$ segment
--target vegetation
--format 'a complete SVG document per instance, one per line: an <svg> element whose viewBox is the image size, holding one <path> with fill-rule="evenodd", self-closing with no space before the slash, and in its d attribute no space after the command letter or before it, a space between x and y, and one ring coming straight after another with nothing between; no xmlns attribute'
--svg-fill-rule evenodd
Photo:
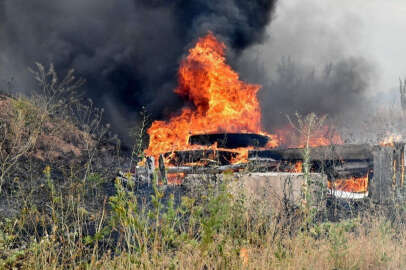
<svg viewBox="0 0 406 270"><path fill-rule="evenodd" d="M281 208L272 208L266 200L246 203L248 199L243 190L232 191L229 187L239 179L228 173L218 177L208 177L202 192L186 193L158 185L157 176L150 187L126 183L114 177L124 159L116 149L117 142L110 140L108 129L101 121L102 111L94 108L91 102L83 102L76 92L83 82L74 79L72 71L60 83L52 66L47 72L42 65L38 65L35 74L42 92L30 97L3 98L2 103L0 144L1 171L0 180L0 269L401 269L406 267L405 205L399 204L389 209L371 205L355 208L353 213L346 218L333 221L329 220L326 208L319 204L308 203L315 200L311 195L310 188L306 189L305 203L297 206L286 203ZM323 121L312 114L298 121L297 129L309 138L312 129ZM142 141L137 142L126 158L134 162L141 158ZM308 148L306 147L304 167L308 187L313 184L309 170ZM143 125L135 135L142 140Z"/></svg>

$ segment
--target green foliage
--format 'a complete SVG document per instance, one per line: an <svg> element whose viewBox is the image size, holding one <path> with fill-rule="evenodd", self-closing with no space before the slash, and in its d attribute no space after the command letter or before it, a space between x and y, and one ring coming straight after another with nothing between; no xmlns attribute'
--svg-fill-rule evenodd
<svg viewBox="0 0 406 270"><path fill-rule="evenodd" d="M127 252L136 255L142 254L150 250L152 251L151 256L156 256L160 252L165 251L179 244L179 233L180 207L175 207L174 196L170 196L166 206L162 204L163 192L154 183L154 193L151 197L151 205L144 207L139 206L134 192L128 190L124 188L120 180L116 178L116 195L110 197L110 204L112 211L110 225L112 229L122 234L123 243Z"/></svg>
<svg viewBox="0 0 406 270"><path fill-rule="evenodd" d="M201 240L201 247L203 250L207 250L208 246L213 243L215 235L220 234L224 234L226 230L227 226L230 222L231 217L230 212L231 214L231 195L226 192L226 188L225 184L221 184L218 190L212 190L207 200L207 204L203 213L201 217L201 229L202 233Z"/></svg>
<svg viewBox="0 0 406 270"><path fill-rule="evenodd" d="M182 197L181 204L176 204L174 195L170 194L168 199L164 205L161 200L165 195L155 182L153 186L154 193L151 197L150 205L140 206L137 202L137 197L133 192L125 189L118 178L116 184L117 194L109 198L112 211L111 226L115 231L122 233L123 246L131 254L139 256L148 251L151 261L160 254L174 250L187 243L197 248L204 254L212 256L219 256L224 250L226 244L232 242L238 246L246 242L247 232L247 226L245 222L243 201L238 201L227 191L228 183L223 183L209 187L208 194L199 200L189 197Z"/></svg>

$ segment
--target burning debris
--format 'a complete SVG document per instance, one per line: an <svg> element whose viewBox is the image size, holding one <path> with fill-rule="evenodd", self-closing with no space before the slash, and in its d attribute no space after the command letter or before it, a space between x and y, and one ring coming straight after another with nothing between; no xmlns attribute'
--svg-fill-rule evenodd
<svg viewBox="0 0 406 270"><path fill-rule="evenodd" d="M312 132L312 136L307 143L289 127L277 131L273 134L265 132L261 126L261 111L257 95L261 86L248 84L241 81L238 74L226 64L225 45L217 40L213 34L210 33L198 41L195 47L189 50L189 54L180 66L178 86L174 91L189 101L191 105L182 109L180 113L171 117L168 121L154 121L148 131L150 141L145 153L152 158L147 159L146 166L138 166L135 176L151 182L153 172L157 166L162 183L180 184L188 175L255 172L270 173L302 173L304 158L303 148L306 144L311 147L310 172L326 174L328 181L324 184L332 196L344 198L364 198L370 195L377 197L378 192L369 192L377 182L372 180L377 173L385 170L380 164L380 150L386 148L395 149L394 136L382 142L381 146L359 145L345 145L338 133L325 124ZM398 157L391 157L394 163L392 174L400 170L402 180L404 176L404 157L401 161L399 157L404 155L404 150Z"/></svg>
<svg viewBox="0 0 406 270"><path fill-rule="evenodd" d="M167 121L154 121L148 131L151 140L145 154L157 157L161 154L176 151L207 149L218 150L231 149L239 155L234 161L247 161L248 151L255 148L275 148L282 144L301 145L300 141L290 142L287 137L294 135L294 130L288 128L278 131L274 134L267 133L261 127L261 109L257 94L261 86L248 84L241 81L238 74L226 63L225 52L225 44L218 41L213 34L209 33L206 37L200 38L195 47L191 49L186 59L182 62L179 72L179 84L175 92L191 102L191 106L183 109L179 115L173 116ZM311 146L329 145L332 141L342 143L341 139L337 134L333 134L331 141L327 136L328 128L327 126L319 130L311 142Z"/></svg>
<svg viewBox="0 0 406 270"><path fill-rule="evenodd" d="M278 145L278 140L276 135L264 133L261 128L261 115L259 102L257 96L260 86L256 85L246 84L239 79L239 75L226 64L225 53L225 45L217 40L211 33L200 39L194 48L189 51L189 56L182 62L179 72L179 85L174 91L192 103L191 108L183 108L180 114L172 117L166 122L156 120L148 130L150 141L146 154L156 156L160 154L172 151L206 149L221 150L223 145L212 133L254 133L259 142L266 140L269 147ZM241 148L233 150L242 156L247 155L248 147L242 146ZM209 140L203 143L201 141L204 137ZM248 137L250 135L243 135L239 137ZM229 135L234 138L239 136ZM200 141L197 146L196 141Z"/></svg>

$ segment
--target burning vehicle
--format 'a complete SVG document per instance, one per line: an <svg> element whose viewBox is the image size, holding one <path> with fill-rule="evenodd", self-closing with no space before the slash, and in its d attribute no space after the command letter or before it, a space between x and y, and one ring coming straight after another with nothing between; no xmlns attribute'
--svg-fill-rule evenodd
<svg viewBox="0 0 406 270"><path fill-rule="evenodd" d="M361 199L369 197L378 202L382 202L396 195L399 190L403 188L405 159L405 144L388 142L375 146L363 144L354 145L344 144L338 133L333 131L326 125L315 131L306 143L302 137L292 141L294 130L289 127L269 133L261 128L261 109L257 94L261 87L241 81L238 74L226 63L225 52L226 47L210 32L207 36L200 38L194 48L190 49L189 54L180 65L178 84L175 92L190 102L191 106L183 108L179 114L173 116L167 121L154 121L147 132L150 139L149 145L145 152L148 157L145 164L139 164L136 169L135 178L143 176L150 181L155 167L159 169L161 181L180 185L187 175L206 174L217 174L227 171L235 173L253 172L270 173L281 173L282 177L291 174L302 173L304 160L303 149L306 144L310 149L310 172L326 175L326 187L331 197L350 199ZM389 184L388 179L393 179Z"/></svg>

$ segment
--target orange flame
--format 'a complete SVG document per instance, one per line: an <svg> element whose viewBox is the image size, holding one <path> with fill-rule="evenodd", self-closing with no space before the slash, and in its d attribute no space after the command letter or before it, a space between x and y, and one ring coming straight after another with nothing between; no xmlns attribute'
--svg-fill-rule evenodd
<svg viewBox="0 0 406 270"><path fill-rule="evenodd" d="M367 192L368 188L368 175L367 175L363 177L353 177L342 179L335 179L334 182L330 181L328 183L328 188L331 189L349 192L360 193L362 193Z"/></svg>
<svg viewBox="0 0 406 270"><path fill-rule="evenodd" d="M303 162L301 161L297 161L295 164L294 172L297 173L302 173L303 171Z"/></svg>
<svg viewBox="0 0 406 270"><path fill-rule="evenodd" d="M193 103L194 108L183 108L180 114L172 117L168 122L156 120L148 130L150 141L146 154L151 155L182 149L198 149L199 147L189 145L188 141L190 134L205 134L219 132L229 133L234 132L251 132L264 134L261 130L261 115L259 102L257 96L260 86L245 83L240 80L238 74L226 63L225 54L225 45L217 40L211 32L207 36L200 38L195 47L189 50L189 55L181 64L179 72L178 86L174 91ZM275 135L266 134L272 138L268 146L278 146Z"/></svg>
<svg viewBox="0 0 406 270"><path fill-rule="evenodd" d="M329 125L325 125L317 130L313 130L310 138L309 145L311 147L321 146L325 146L333 144L343 144L343 140L336 130L332 129ZM276 131L280 144L287 147L294 148L301 148L305 147L306 143L305 138L299 134L290 126L285 127Z"/></svg>
<svg viewBox="0 0 406 270"><path fill-rule="evenodd" d="M396 142L398 142L402 140L402 136L400 135L391 134L386 137L379 143L381 147L382 146L387 146L394 147Z"/></svg>
<svg viewBox="0 0 406 270"><path fill-rule="evenodd" d="M189 137L194 134L227 133L255 133L265 135L270 138L267 147L271 148L279 146L287 138L292 138L292 129L281 130L278 135L265 133L261 127L261 115L260 106L257 94L261 87L260 85L248 84L240 80L238 74L226 63L225 52L226 47L224 43L219 42L211 32L204 37L199 39L195 47L189 50L189 54L181 63L178 76L178 86L174 92L180 95L190 102L192 106L183 108L179 114L173 116L167 121L154 121L147 132L150 137L149 148L144 152L148 155L156 156L160 154L180 150L205 149L219 149L216 144L208 147L188 144ZM312 138L311 146L331 144L331 140L327 139L324 128ZM230 162L234 163L247 161L249 147L231 150L240 154ZM288 145L299 147L304 145L302 143L298 144L289 143ZM341 143L341 138L334 138Z"/></svg>
<svg viewBox="0 0 406 270"><path fill-rule="evenodd" d="M311 138L309 143L310 147L323 146L325 146L333 144L340 145L338 144L343 144L343 141L341 137L337 132L335 129L331 130L329 126L325 125L319 129L314 131Z"/></svg>

